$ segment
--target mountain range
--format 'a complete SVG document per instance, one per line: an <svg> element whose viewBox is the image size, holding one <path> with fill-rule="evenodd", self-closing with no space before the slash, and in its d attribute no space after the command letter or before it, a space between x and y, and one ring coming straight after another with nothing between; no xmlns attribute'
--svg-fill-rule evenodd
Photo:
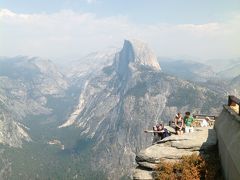
<svg viewBox="0 0 240 180"><path fill-rule="evenodd" d="M0 57L0 103L1 107L0 116L0 127L1 131L0 140L0 147L8 158L13 162L11 166L14 172L6 174L4 178L17 179L19 170L18 163L22 162L21 155L26 161L36 166L24 165L25 170L24 178L39 178L60 177L62 172L67 172L65 177L85 179L96 177L115 179L131 177L131 169L135 164L135 153L151 144L151 135L146 135L143 130L150 129L156 123L160 121L167 123L171 120L177 112L192 111L190 112L217 115L225 101L225 96L231 93L239 93L239 76L229 81L218 81L217 74L210 65L186 61L177 61L169 62L159 59L146 43L136 40L125 40L121 49L95 53L90 54L76 61L72 61L60 68L49 60L21 56L12 58ZM65 146L64 150L47 142L57 142ZM50 166L53 172L49 172L46 167ZM59 161L66 162L59 167ZM15 148L22 149L16 152ZM30 174L30 169L35 173ZM29 154L29 156L22 155Z"/></svg>

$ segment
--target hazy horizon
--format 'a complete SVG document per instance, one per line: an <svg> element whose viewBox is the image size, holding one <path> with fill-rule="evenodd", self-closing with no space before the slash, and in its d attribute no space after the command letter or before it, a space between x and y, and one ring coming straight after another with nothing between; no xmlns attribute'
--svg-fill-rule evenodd
<svg viewBox="0 0 240 180"><path fill-rule="evenodd" d="M72 0L48 1L39 1L33 2L26 0L19 2L17 0L9 1L0 0L1 4L0 13L0 21L2 25L0 32L2 42L0 45L0 56L34 56L48 58L54 60L75 60L95 51L103 51L109 48L121 48L124 39L139 39L147 43L154 51L158 57L164 57L180 59L188 59L198 61L204 61L210 59L231 59L240 57L240 40L238 35L240 31L240 4L237 0L227 1L210 1L192 2L187 0L179 2L176 0L170 2L162 1L154 2L144 1L113 1L109 2L105 0L84 0L76 1Z"/></svg>

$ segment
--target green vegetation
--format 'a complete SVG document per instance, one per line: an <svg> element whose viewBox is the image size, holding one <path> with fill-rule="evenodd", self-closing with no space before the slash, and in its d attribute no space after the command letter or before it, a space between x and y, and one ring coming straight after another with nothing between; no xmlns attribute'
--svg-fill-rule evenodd
<svg viewBox="0 0 240 180"><path fill-rule="evenodd" d="M205 96L209 98L204 102L202 109L203 112L207 112L213 107L218 107L220 103L221 104L224 104L225 100L225 97L224 96L220 99L218 94L217 94L213 92L207 91L209 92L206 92Z"/></svg>
<svg viewBox="0 0 240 180"><path fill-rule="evenodd" d="M183 87L185 88L179 88L175 91L177 91L176 96L173 96L169 97L167 104L167 106L175 106L180 107L188 105L194 107L198 107L198 105L196 100L198 97L198 91L197 91L192 87L187 87L189 88Z"/></svg>
<svg viewBox="0 0 240 180"><path fill-rule="evenodd" d="M129 90L128 89L127 95L139 97L143 97L147 92L147 87L146 82L138 82L134 87Z"/></svg>
<svg viewBox="0 0 240 180"><path fill-rule="evenodd" d="M85 151L81 152L80 154L70 150L70 149L62 151L60 148L54 145L53 146L44 144L35 143L31 143L25 145L23 149L17 149L7 148L5 152L5 156L9 159L12 164L12 173L5 179L11 179L15 180L22 179L72 179L106 179L103 173L99 171L92 171L89 162L90 158L90 154Z"/></svg>
<svg viewBox="0 0 240 180"><path fill-rule="evenodd" d="M109 76L113 73L114 69L112 66L107 66L102 69L102 70L105 74L109 75Z"/></svg>

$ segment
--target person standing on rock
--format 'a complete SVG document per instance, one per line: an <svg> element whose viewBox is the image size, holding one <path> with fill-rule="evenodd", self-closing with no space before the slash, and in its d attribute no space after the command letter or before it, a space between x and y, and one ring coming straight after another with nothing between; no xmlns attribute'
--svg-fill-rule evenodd
<svg viewBox="0 0 240 180"><path fill-rule="evenodd" d="M181 113L177 113L175 117L175 130L177 135L182 135L183 133L183 126L184 124L183 119Z"/></svg>
<svg viewBox="0 0 240 180"><path fill-rule="evenodd" d="M194 130L192 124L194 122L194 118L192 117L190 112L186 112L184 117L185 129L185 133L193 132Z"/></svg>

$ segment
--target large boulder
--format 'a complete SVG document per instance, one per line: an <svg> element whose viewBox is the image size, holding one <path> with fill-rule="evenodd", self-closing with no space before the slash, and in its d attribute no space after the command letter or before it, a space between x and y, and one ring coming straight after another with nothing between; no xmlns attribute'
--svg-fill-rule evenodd
<svg viewBox="0 0 240 180"><path fill-rule="evenodd" d="M139 180L147 180L152 179L152 171L148 171L144 169L138 168L137 167L133 173L133 175L134 179Z"/></svg>

